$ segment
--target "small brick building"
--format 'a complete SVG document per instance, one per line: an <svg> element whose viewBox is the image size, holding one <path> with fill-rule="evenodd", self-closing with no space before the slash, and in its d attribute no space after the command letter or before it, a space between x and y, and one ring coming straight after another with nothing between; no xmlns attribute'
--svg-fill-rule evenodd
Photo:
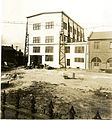
<svg viewBox="0 0 112 120"><path fill-rule="evenodd" d="M88 66L90 70L99 70L112 69L112 31L109 31L105 32L92 32L88 38Z"/></svg>

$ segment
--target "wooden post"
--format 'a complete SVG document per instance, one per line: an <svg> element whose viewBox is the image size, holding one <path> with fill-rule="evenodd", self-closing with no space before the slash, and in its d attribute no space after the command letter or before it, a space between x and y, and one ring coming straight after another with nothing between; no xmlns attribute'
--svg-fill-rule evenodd
<svg viewBox="0 0 112 120"><path fill-rule="evenodd" d="M98 110L97 112L93 119L101 119L101 117Z"/></svg>
<svg viewBox="0 0 112 120"><path fill-rule="evenodd" d="M35 105L36 103L34 95L33 94L31 101L31 110L32 114L35 113L36 113ZM33 115L32 118L33 119L35 119Z"/></svg>
<svg viewBox="0 0 112 120"><path fill-rule="evenodd" d="M73 78L75 78L75 73L73 73Z"/></svg>
<svg viewBox="0 0 112 120"><path fill-rule="evenodd" d="M70 119L74 119L76 114L76 113L73 106L72 106L69 112L70 114Z"/></svg>
<svg viewBox="0 0 112 120"><path fill-rule="evenodd" d="M20 106L20 93L21 89L20 88L17 92L16 99L16 104L15 106L18 110ZM19 112L16 111L15 117L16 117L17 120L18 118Z"/></svg>
<svg viewBox="0 0 112 120"><path fill-rule="evenodd" d="M52 101L51 101L49 105L49 118L52 119L53 119L54 115L53 114L53 109L54 107Z"/></svg>
<svg viewBox="0 0 112 120"><path fill-rule="evenodd" d="M6 103L6 93L4 89L3 98L3 103L1 104L5 105ZM2 109L2 119L5 119L5 106L3 106Z"/></svg>

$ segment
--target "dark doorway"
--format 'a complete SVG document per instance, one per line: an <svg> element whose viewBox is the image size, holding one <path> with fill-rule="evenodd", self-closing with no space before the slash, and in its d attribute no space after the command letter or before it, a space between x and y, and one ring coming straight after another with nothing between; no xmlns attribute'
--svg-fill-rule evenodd
<svg viewBox="0 0 112 120"><path fill-rule="evenodd" d="M31 55L30 58L30 64L32 65L33 63L34 67L37 66L39 67L42 63L42 56L40 55Z"/></svg>
<svg viewBox="0 0 112 120"><path fill-rule="evenodd" d="M67 66L70 66L70 59L67 59Z"/></svg>

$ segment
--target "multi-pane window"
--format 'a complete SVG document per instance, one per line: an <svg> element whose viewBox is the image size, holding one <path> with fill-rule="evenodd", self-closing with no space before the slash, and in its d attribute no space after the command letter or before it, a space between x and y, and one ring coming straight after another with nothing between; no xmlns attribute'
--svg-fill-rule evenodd
<svg viewBox="0 0 112 120"><path fill-rule="evenodd" d="M70 32L72 32L72 27L70 25Z"/></svg>
<svg viewBox="0 0 112 120"><path fill-rule="evenodd" d="M75 47L75 53L84 53L84 46L77 46L79 47Z"/></svg>
<svg viewBox="0 0 112 120"><path fill-rule="evenodd" d="M65 53L70 53L70 46L66 46L65 49Z"/></svg>
<svg viewBox="0 0 112 120"><path fill-rule="evenodd" d="M45 51L47 53L53 53L53 46L46 46Z"/></svg>
<svg viewBox="0 0 112 120"><path fill-rule="evenodd" d="M40 53L40 47L33 47L33 53Z"/></svg>
<svg viewBox="0 0 112 120"><path fill-rule="evenodd" d="M46 22L46 29L50 29L54 28L54 22Z"/></svg>
<svg viewBox="0 0 112 120"><path fill-rule="evenodd" d="M37 24L33 24L33 30L40 30L41 28L41 23L35 23Z"/></svg>
<svg viewBox="0 0 112 120"><path fill-rule="evenodd" d="M74 62L82 62L83 63L84 62L84 58L76 58L75 57Z"/></svg>
<svg viewBox="0 0 112 120"><path fill-rule="evenodd" d="M99 49L100 45L100 42L94 42L94 49Z"/></svg>
<svg viewBox="0 0 112 120"><path fill-rule="evenodd" d="M33 37L33 43L40 43L40 37Z"/></svg>
<svg viewBox="0 0 112 120"><path fill-rule="evenodd" d="M67 23L63 22L63 27L66 31L67 29Z"/></svg>
<svg viewBox="0 0 112 120"><path fill-rule="evenodd" d="M45 43L53 43L54 41L54 36L46 36Z"/></svg>
<svg viewBox="0 0 112 120"><path fill-rule="evenodd" d="M110 42L110 48L112 48L112 42Z"/></svg>
<svg viewBox="0 0 112 120"><path fill-rule="evenodd" d="M53 55L45 55L45 61L53 61Z"/></svg>

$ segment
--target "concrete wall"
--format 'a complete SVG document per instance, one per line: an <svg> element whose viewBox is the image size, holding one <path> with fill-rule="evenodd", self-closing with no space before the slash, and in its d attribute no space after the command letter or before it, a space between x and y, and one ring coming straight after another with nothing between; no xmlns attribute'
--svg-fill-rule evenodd
<svg viewBox="0 0 112 120"><path fill-rule="evenodd" d="M86 69L87 67L87 42L78 42L74 44L69 44L65 46L70 46L70 53L66 53L66 60L69 59L70 59L70 66L66 66L69 68L69 67L72 68L79 68ZM75 47L79 47L77 46L84 46L84 53L75 53ZM77 58L84 58L84 62L83 63L79 62L75 62L74 59Z"/></svg>
<svg viewBox="0 0 112 120"><path fill-rule="evenodd" d="M61 13L58 13L54 14L44 14L37 16L29 18L28 19L28 26L29 42L29 59L28 64L30 64L30 55L42 55L42 64L46 64L51 66L54 67L59 67L59 33L61 30ZM52 20L54 23L54 28L52 29L46 29L45 27L45 23L47 22L51 22ZM45 46L53 46L54 48L54 53L45 53ZM48 36L54 36L54 43L45 43L45 37ZM45 55L50 55L50 54L54 55L54 61L50 62L52 61L47 62L49 61L45 61ZM33 24L35 24L36 23L41 23L41 30L33 30ZM33 46L40 46L40 53L33 53ZM40 41L42 42L39 43L33 43L33 37L40 37Z"/></svg>

